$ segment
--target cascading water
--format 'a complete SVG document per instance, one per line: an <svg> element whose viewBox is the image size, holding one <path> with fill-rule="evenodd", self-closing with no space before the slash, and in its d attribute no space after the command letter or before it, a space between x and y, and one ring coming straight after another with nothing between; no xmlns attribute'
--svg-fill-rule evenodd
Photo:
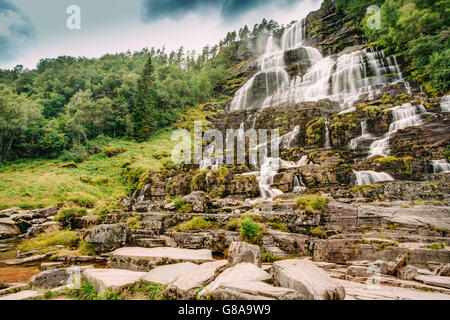
<svg viewBox="0 0 450 320"><path fill-rule="evenodd" d="M330 134L329 131L329 123L327 118L324 118L325 132L325 148L329 149L330 148L331 148Z"/></svg>
<svg viewBox="0 0 450 320"><path fill-rule="evenodd" d="M394 121L390 124L388 132L384 137L372 143L370 147L369 154L369 158L376 155L386 156L390 153L389 146L389 140L392 134L399 130L404 129L408 127L421 125L423 122L420 115L428 112L422 105L416 106L411 105L410 103L407 103L387 110L386 111L390 110L392 112Z"/></svg>
<svg viewBox="0 0 450 320"><path fill-rule="evenodd" d="M293 192L298 192L306 190L307 188L302 179L301 175L300 174L300 179L296 176L294 177L294 181Z"/></svg>
<svg viewBox="0 0 450 320"><path fill-rule="evenodd" d="M301 20L284 30L281 40L281 48L279 48L273 36L269 37L265 53L259 60L259 72L254 76L235 94L230 107L230 111L246 109L252 107L264 108L279 105L285 103L295 103L307 101L316 101L327 98L340 103L344 109L352 107L353 103L364 95L373 98L380 88L392 83L403 82L409 91L409 86L404 80L395 57L386 57L384 52L371 48L337 56L323 57L317 49L303 45L305 38L305 22ZM285 69L284 55L287 50L302 50L302 57L311 66L305 74L290 79ZM265 97L253 97L253 90L255 86L255 80L263 75L266 81Z"/></svg>
<svg viewBox="0 0 450 320"><path fill-rule="evenodd" d="M450 172L450 163L445 159L441 159L443 160L432 160L431 162L433 170L433 173L443 173Z"/></svg>
<svg viewBox="0 0 450 320"><path fill-rule="evenodd" d="M356 185L371 185L378 182L383 181L393 181L394 179L388 174L383 172L367 171L353 171L354 176L353 177L353 184Z"/></svg>
<svg viewBox="0 0 450 320"><path fill-rule="evenodd" d="M351 140L349 146L350 149L355 150L360 142L362 141L369 140L373 138L373 135L368 132L367 127L367 121L365 121L360 123L362 133L361 136Z"/></svg>
<svg viewBox="0 0 450 320"><path fill-rule="evenodd" d="M444 96L443 98L442 96L441 108L442 112L450 112L450 96Z"/></svg>

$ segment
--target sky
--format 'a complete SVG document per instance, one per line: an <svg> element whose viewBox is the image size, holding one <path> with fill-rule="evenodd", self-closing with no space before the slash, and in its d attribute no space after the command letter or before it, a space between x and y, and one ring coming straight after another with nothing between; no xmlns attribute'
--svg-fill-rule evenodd
<svg viewBox="0 0 450 320"><path fill-rule="evenodd" d="M320 7L321 0L38 0L0 0L0 69L10 69L19 64L31 69L43 58L55 58L62 55L94 57L99 57L105 54L139 50L146 47L160 48L164 46L168 50L175 50L182 46L187 50L195 50L200 51L203 46L216 44L230 31L237 30L246 24L251 28L264 18L277 20L280 24L286 24L304 17L311 11L316 10ZM74 22L73 10L67 14L67 9L74 5L80 7L80 29L68 29L67 20Z"/></svg>

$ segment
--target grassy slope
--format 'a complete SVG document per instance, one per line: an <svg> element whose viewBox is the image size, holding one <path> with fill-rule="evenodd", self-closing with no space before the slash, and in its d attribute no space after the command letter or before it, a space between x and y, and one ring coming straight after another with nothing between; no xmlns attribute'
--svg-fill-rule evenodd
<svg viewBox="0 0 450 320"><path fill-rule="evenodd" d="M141 168L143 170L158 169L163 162L170 158L157 159L153 156L164 152L171 155L172 148L179 142L171 141L172 127L160 131L147 142L139 143L122 139L111 142L107 147L127 150L127 151L111 158L102 153L91 156L82 163L77 164L78 168L72 169L57 167L64 162L58 159L54 160L39 159L10 163L0 166L0 210L11 207L34 208L56 205L60 203L73 201L77 203L87 202L100 204L104 201L119 199L130 192L130 185L122 176L124 162L129 162L131 169ZM178 122L177 126L183 128L190 127L193 120L202 119L211 111L203 111L202 105L188 109ZM87 183L81 181L80 176L88 176L91 182ZM98 179L109 179L106 184L98 183Z"/></svg>

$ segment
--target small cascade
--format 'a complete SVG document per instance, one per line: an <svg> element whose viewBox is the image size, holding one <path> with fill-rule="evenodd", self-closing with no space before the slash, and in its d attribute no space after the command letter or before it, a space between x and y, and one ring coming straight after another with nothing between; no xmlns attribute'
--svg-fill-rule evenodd
<svg viewBox="0 0 450 320"><path fill-rule="evenodd" d="M280 167L280 158L267 158L265 162L262 164L259 175L259 185L262 198L273 198L283 193L281 190L271 188L272 183L273 185L273 180L278 171Z"/></svg>
<svg viewBox="0 0 450 320"><path fill-rule="evenodd" d="M382 181L393 181L394 179L388 174L383 172L367 171L353 171L353 184L356 185L372 185L375 183Z"/></svg>
<svg viewBox="0 0 450 320"><path fill-rule="evenodd" d="M355 150L360 142L367 140L373 139L373 135L368 132L367 127L367 121L364 121L360 123L362 133L361 136L351 140L349 146L349 147L351 150Z"/></svg>
<svg viewBox="0 0 450 320"><path fill-rule="evenodd" d="M450 112L450 95L448 96L446 96L442 97L442 101L440 105L441 107L442 112L446 112L446 113Z"/></svg>
<svg viewBox="0 0 450 320"><path fill-rule="evenodd" d="M441 159L443 160L432 160L431 163L433 169L433 173L443 173L450 172L450 163L445 159Z"/></svg>
<svg viewBox="0 0 450 320"><path fill-rule="evenodd" d="M423 122L420 116L428 111L422 105L416 106L410 105L412 104L407 103L390 109L386 109L392 112L394 121L390 124L388 132L381 139L377 140L371 144L369 152L369 158L376 155L386 156L390 153L389 146L389 140L391 135L399 130L404 129L408 127L421 125Z"/></svg>
<svg viewBox="0 0 450 320"><path fill-rule="evenodd" d="M301 175L298 176L300 177L299 179L296 175L294 178L294 181L293 192L298 192L306 190L307 188L302 179Z"/></svg>
<svg viewBox="0 0 450 320"><path fill-rule="evenodd" d="M330 135L329 128L329 123L327 118L325 116L324 120L325 128L325 148L330 149L331 147Z"/></svg>

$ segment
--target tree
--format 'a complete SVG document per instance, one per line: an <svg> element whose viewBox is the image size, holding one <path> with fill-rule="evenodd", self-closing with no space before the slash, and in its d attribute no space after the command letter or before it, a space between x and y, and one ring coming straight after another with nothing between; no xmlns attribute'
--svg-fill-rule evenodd
<svg viewBox="0 0 450 320"><path fill-rule="evenodd" d="M148 139L153 131L156 129L155 119L157 98L154 86L154 69L151 56L149 55L143 71L137 83L137 93L132 114L134 123L134 128L135 138L139 141L144 141Z"/></svg>

